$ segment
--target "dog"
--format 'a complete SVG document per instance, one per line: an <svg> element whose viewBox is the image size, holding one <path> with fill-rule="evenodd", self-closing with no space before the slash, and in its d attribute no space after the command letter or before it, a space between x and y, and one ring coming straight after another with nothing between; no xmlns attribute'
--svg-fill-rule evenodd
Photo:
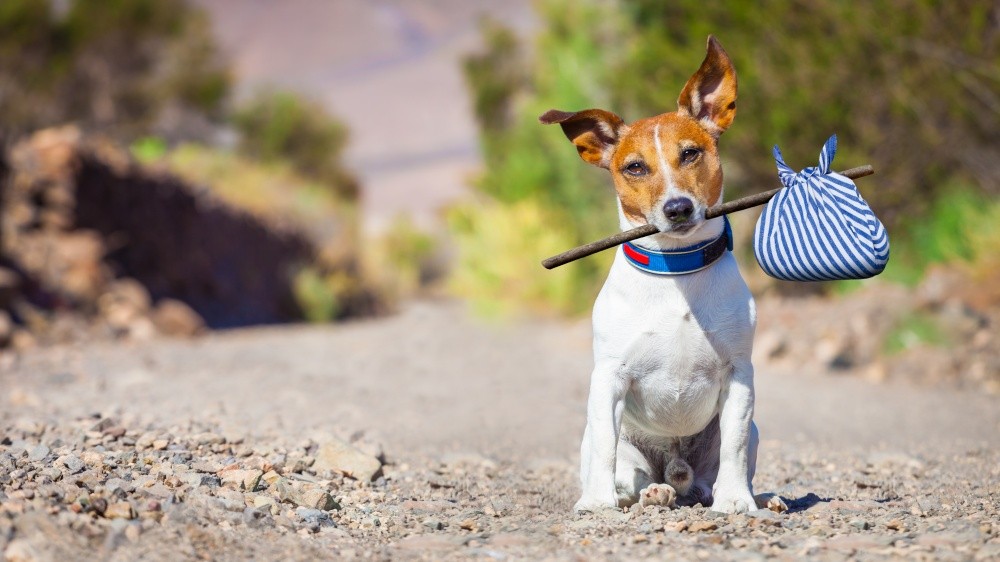
<svg viewBox="0 0 1000 562"><path fill-rule="evenodd" d="M724 217L705 220L705 210L723 200L723 176L717 144L720 136L732 123L736 114L737 76L731 60L718 41L709 36L705 60L679 93L678 110L627 124L614 113L600 109L571 112L551 110L540 117L542 124L559 124L584 161L609 170L614 180L622 231L651 223L661 232L620 247L593 310L593 368L587 405L587 422L581 447L581 496L574 509L583 512L634 505L710 505L715 512L744 513L777 498L768 494L754 498L752 487L759 436L754 421L754 389L751 356L756 320L755 303L731 253L731 235Z"/></svg>

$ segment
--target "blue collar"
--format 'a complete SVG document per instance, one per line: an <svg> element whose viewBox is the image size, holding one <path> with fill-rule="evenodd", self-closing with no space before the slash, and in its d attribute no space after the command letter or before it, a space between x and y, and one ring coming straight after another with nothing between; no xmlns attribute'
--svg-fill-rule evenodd
<svg viewBox="0 0 1000 562"><path fill-rule="evenodd" d="M731 228L728 218L724 217L724 228L720 236L715 239L687 247L668 251L660 251L644 249L629 242L624 243L622 247L625 258L633 266L643 271L659 275L680 275L692 273L703 269L711 265L721 257L725 252L733 249Z"/></svg>

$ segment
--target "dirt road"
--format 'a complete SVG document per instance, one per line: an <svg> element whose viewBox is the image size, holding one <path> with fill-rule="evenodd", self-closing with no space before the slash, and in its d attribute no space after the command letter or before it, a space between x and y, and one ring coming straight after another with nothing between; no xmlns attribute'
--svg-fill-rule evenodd
<svg viewBox="0 0 1000 562"><path fill-rule="evenodd" d="M105 558L212 559L416 558L631 558L651 555L708 558L797 557L806 554L832 559L907 556L994 560L1000 553L1000 410L994 398L961 392L758 369L756 418L763 434L756 489L780 493L792 507L789 513L722 516L701 507L576 516L569 513L577 491L575 468L590 366L588 326L547 323L487 326L470 319L457 304L428 302L413 304L400 316L337 326L272 328L213 334L201 340L98 345L39 350L3 364L0 379L0 545L8 560ZM322 473L315 464L318 446L335 436L377 455L379 443L387 463L373 485ZM272 481L241 485L232 468L260 470L327 493L339 506L310 510L286 499Z"/></svg>

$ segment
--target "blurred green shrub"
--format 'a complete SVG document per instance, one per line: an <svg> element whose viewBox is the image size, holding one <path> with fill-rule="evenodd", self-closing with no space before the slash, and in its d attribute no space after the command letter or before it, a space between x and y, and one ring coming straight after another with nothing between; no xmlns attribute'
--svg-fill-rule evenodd
<svg viewBox="0 0 1000 562"><path fill-rule="evenodd" d="M436 282L444 275L446 261L441 252L441 243L433 235L418 228L407 215L402 215L394 220L389 228L366 245L367 250L364 254L364 263L365 271L375 282L378 286L385 288L385 294L395 300L416 295Z"/></svg>
<svg viewBox="0 0 1000 562"><path fill-rule="evenodd" d="M883 341L883 352L888 355L894 355L919 346L947 346L950 340L934 315L928 313L912 312L900 318L886 335Z"/></svg>
<svg viewBox="0 0 1000 562"><path fill-rule="evenodd" d="M734 60L740 80L739 112L734 126L722 137L728 199L773 187L777 182L770 146L780 144L789 163L798 168L815 164L821 143L833 132L841 139L837 167L873 163L879 175L858 185L890 230L895 248L906 234L905 220L926 216L933 201L959 183L994 197L1000 189L1000 30L1000 7L995 2L963 0L943 4L918 0L876 0L864 3L770 0L760 3L639 0L543 0L537 4L542 20L531 58L496 23L484 26L485 49L465 61L466 79L476 105L485 170L474 186L499 207L464 208L454 229L462 249L456 272L468 269L492 240L488 220L512 222L530 216L514 210L521 204L559 211L561 220L543 225L567 243L561 249L608 235L616 229L613 191L605 172L584 165L557 129L539 126L537 116L551 107L572 111L597 106L617 112L628 121L675 110L677 94L704 56L706 36L716 34ZM464 292L480 300L524 304L507 287L534 275L546 253L511 241L493 258L508 265L506 271L465 273ZM568 266L577 305L560 296L541 306L567 312L587 308L603 278L609 254ZM549 271L535 281L556 291L568 288ZM535 233L534 224L511 232Z"/></svg>
<svg viewBox="0 0 1000 562"><path fill-rule="evenodd" d="M259 93L235 112L233 121L240 134L239 148L241 152L253 158L268 162L287 161L302 175L325 183L341 196L352 199L357 197L357 182L343 167L340 156L348 140L347 128L328 114L320 104L292 92L271 91Z"/></svg>
<svg viewBox="0 0 1000 562"><path fill-rule="evenodd" d="M159 128L163 133L181 136L204 133L207 129L198 123L221 120L230 83L229 73L213 41L206 16L183 0L2 0L0 7L0 136L16 137L43 127L74 121L88 131L99 131L130 140Z"/></svg>
<svg viewBox="0 0 1000 562"><path fill-rule="evenodd" d="M470 203L454 210L449 218L459 251L450 287L458 294L472 300L477 309L490 314L515 314L527 308L540 312L571 314L583 311L600 284L611 255L607 252L552 271L543 270L538 260L585 241L612 233L617 223L614 195L604 171L585 166L558 129L540 126L536 117L551 107L586 107L608 101L607 92L599 86L610 56L599 39L601 29L611 33L613 20L604 9L587 2L577 3L548 1L537 4L543 13L544 30L538 39L539 55L529 62L511 43L511 35L491 23L484 24L486 49L465 62L466 78L475 100L481 128L480 143L486 171L474 181L476 189L487 196L484 204ZM506 79L515 80L518 88L503 89L491 69L499 68ZM496 105L491 111L487 101Z"/></svg>

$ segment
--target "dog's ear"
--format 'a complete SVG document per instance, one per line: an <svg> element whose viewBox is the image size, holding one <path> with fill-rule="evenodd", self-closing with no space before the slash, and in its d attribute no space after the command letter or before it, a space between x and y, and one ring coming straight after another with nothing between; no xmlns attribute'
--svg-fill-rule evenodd
<svg viewBox="0 0 1000 562"><path fill-rule="evenodd" d="M604 168L609 168L613 149L628 128L623 120L615 114L601 109L590 109L577 112L566 112L553 109L540 116L539 120L544 124L560 124L565 135L576 147L582 159L591 164Z"/></svg>
<svg viewBox="0 0 1000 562"><path fill-rule="evenodd" d="M679 112L689 115L698 120L712 134L717 137L729 127L735 118L737 93L737 79L735 70L729 57L721 45L713 36L709 36L706 57L698 70L687 82L678 99Z"/></svg>

